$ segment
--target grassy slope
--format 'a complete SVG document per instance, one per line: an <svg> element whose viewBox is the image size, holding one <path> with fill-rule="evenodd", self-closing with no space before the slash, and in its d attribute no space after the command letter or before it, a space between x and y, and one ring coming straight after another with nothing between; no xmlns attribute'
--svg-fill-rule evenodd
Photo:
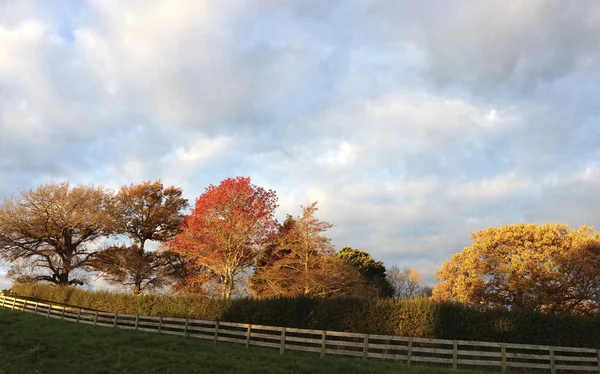
<svg viewBox="0 0 600 374"><path fill-rule="evenodd" d="M364 361L359 359L326 357L322 359L316 355L288 352L282 356L277 350L254 347L247 349L242 345L221 343L215 346L212 342L189 338L100 327L81 325L0 308L0 374L11 373L199 373L311 373L415 373L428 374L433 373L476 374L476 371L452 371L444 369L409 366L375 361Z"/></svg>

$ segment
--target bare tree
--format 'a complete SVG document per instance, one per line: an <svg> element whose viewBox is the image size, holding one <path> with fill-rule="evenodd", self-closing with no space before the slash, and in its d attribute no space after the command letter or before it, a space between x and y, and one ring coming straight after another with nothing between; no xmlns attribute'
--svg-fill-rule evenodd
<svg viewBox="0 0 600 374"><path fill-rule="evenodd" d="M402 299L411 298L420 295L430 295L431 289L425 286L420 272L414 268L408 267L401 268L396 265L392 265L387 272L388 281L392 286L394 290L394 297L397 299Z"/></svg>
<svg viewBox="0 0 600 374"><path fill-rule="evenodd" d="M60 285L83 284L83 279L74 275L78 269L83 269L91 264L100 250L99 240L114 234L117 228L112 195L102 188L82 185L71 187L68 182L43 185L34 190L22 191L19 198L12 197L5 200L0 206L0 258L14 265L11 270L12 278L32 282L45 281ZM20 275L20 269L26 271Z"/></svg>

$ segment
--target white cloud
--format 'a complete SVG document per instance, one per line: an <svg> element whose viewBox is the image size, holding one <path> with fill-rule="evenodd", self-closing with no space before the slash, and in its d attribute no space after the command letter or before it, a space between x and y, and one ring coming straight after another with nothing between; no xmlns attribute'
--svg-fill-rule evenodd
<svg viewBox="0 0 600 374"><path fill-rule="evenodd" d="M527 178L510 173L506 175L498 175L490 179L486 178L478 181L470 181L453 189L450 193L451 197L457 201L463 201L472 200L485 202L490 200L512 196L528 190L535 183Z"/></svg>
<svg viewBox="0 0 600 374"><path fill-rule="evenodd" d="M327 167L344 167L351 166L356 159L359 148L347 142L342 142L337 148L333 150L327 151L321 156L316 156L316 162Z"/></svg>
<svg viewBox="0 0 600 374"><path fill-rule="evenodd" d="M175 152L174 157L177 162L189 162L197 164L207 161L218 156L234 145L234 140L230 137L220 136L213 139L203 138L194 139L191 143L189 147L181 146L178 147Z"/></svg>
<svg viewBox="0 0 600 374"><path fill-rule="evenodd" d="M359 246L390 263L419 266L428 273L469 242L469 233L487 226L527 220L598 224L596 196L598 176L595 162L600 156L599 113L597 104L600 58L597 34L600 8L592 1L566 5L543 1L511 1L497 5L460 1L431 7L403 1L288 2L136 1L98 1L49 7L46 2L22 1L2 9L0 21L0 197L50 179L117 186L156 178L182 187L191 201L209 184L234 175L250 175L257 184L277 190L280 200L279 218L299 212L299 206L318 199L321 217L337 225L332 231L336 246Z"/></svg>

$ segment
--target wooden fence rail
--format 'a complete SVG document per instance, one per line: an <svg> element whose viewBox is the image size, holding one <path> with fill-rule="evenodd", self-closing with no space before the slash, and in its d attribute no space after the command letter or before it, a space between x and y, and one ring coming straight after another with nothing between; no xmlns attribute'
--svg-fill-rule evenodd
<svg viewBox="0 0 600 374"><path fill-rule="evenodd" d="M600 350L596 349L452 340L418 338L315 330L179 318L146 316L104 312L46 302L42 302L0 295L0 306L13 310L33 313L47 317L97 326L114 327L213 340L215 343L220 341L245 344L246 347L253 346L269 347L279 349L281 354L288 350L312 352L321 356L328 355L354 356L364 359L375 359L413 363L430 363L448 366L454 369L470 367L487 367L504 373L513 368L533 369L553 374L565 372L594 372L600 374Z"/></svg>

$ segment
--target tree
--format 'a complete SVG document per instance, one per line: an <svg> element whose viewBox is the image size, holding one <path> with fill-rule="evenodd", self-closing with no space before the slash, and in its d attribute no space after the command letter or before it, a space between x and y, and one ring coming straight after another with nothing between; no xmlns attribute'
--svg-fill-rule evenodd
<svg viewBox="0 0 600 374"><path fill-rule="evenodd" d="M294 230L296 230L296 220L292 215L287 214L283 224L278 224L276 229L267 240L263 250L257 260L255 265L256 267L255 272L259 272L263 268L271 264L275 261L281 259L291 253L287 245L291 242L290 239L294 234Z"/></svg>
<svg viewBox="0 0 600 374"><path fill-rule="evenodd" d="M45 184L34 190L26 190L21 193L19 198L12 197L5 200L0 206L0 258L16 265L11 272L14 278L34 282L45 281L60 285L84 284L84 278L72 275L88 266L95 260L101 248L98 241L114 234L117 230L117 223L112 195L103 189L98 187L80 185L72 187L65 182ZM28 268L27 274L21 273L19 269Z"/></svg>
<svg viewBox="0 0 600 374"><path fill-rule="evenodd" d="M257 268L251 280L252 290L255 296L267 297L309 295L318 296L365 295L373 290L368 289L367 283L358 270L346 261L334 256L335 252L329 237L323 233L333 225L319 220L315 215L318 210L316 202L302 207L302 215L295 217L288 215L284 224L280 226L267 253L271 257L264 257Z"/></svg>
<svg viewBox="0 0 600 374"><path fill-rule="evenodd" d="M513 307L525 309L566 313L592 314L598 312L598 293L600 289L599 267L600 263L600 235L592 228L584 226L577 230L570 230L567 225L557 224L518 224L486 229L472 234L473 244L456 254L437 271L438 278L442 281L433 291L433 299L443 301L450 301L495 307Z"/></svg>
<svg viewBox="0 0 600 374"><path fill-rule="evenodd" d="M309 268L311 259L317 256L333 255L335 251L330 238L322 234L334 225L319 220L315 215L318 210L316 201L306 206L302 206L302 216L296 217L288 235L284 238L283 245L289 251L290 255L298 259L299 266L305 270Z"/></svg>
<svg viewBox="0 0 600 374"><path fill-rule="evenodd" d="M253 293L258 296L274 295L306 294L311 293L310 280L316 276L311 277L309 273L315 269L315 264L321 255L333 255L334 249L330 239L322 234L333 225L319 220L315 217L317 201L306 206L302 206L303 215L295 217L288 215L283 225L279 226L277 232L271 238L269 245L257 263L254 275L251 279ZM298 286L301 290L297 290Z"/></svg>
<svg viewBox="0 0 600 374"><path fill-rule="evenodd" d="M200 286L211 291L216 291L224 298L229 299L236 290L236 282L246 269L254 265L260 257L264 246L275 230L277 225L274 213L277 206L277 200L275 192L251 184L250 178L237 177L224 180L218 186L210 185L196 201L193 211L184 219L182 232L169 242L169 246L172 251L186 257L188 264L183 271L189 275L185 282L197 288Z"/></svg>
<svg viewBox="0 0 600 374"><path fill-rule="evenodd" d="M163 251L147 251L145 246L148 241L163 242L172 238L179 233L183 215L182 210L187 207L187 200L182 197L182 190L173 186L165 187L159 180L154 182L147 181L138 185L123 186L117 195L116 203L119 220L119 229L121 233L127 235L132 241L131 245L114 246L103 251L98 257L94 264L96 268L104 273L109 283L131 286L135 294L140 294L145 290L151 288L157 288L163 285L173 270L168 268L170 263L164 256L169 256Z"/></svg>
<svg viewBox="0 0 600 374"><path fill-rule="evenodd" d="M331 255L315 255L309 260L307 269L303 267L295 256L288 256L276 261L253 276L252 287L253 294L258 297L276 297L317 296L321 297L342 296L350 296L367 297L376 294L371 286L359 271L345 261Z"/></svg>
<svg viewBox="0 0 600 374"><path fill-rule="evenodd" d="M426 287L423 283L422 275L415 267L407 267L401 268L394 264L387 272L387 278L394 291L394 298L399 299L406 299L421 295L426 296L431 292L430 288Z"/></svg>
<svg viewBox="0 0 600 374"><path fill-rule="evenodd" d="M170 280L173 290L178 292L195 294L208 295L206 285L202 282L204 269L195 265L192 261L188 260L185 256L167 249L161 254L161 259L166 265L162 268L168 273L164 276Z"/></svg>
<svg viewBox="0 0 600 374"><path fill-rule="evenodd" d="M568 254L561 257L562 269L558 282L562 285L560 293L554 294L554 302L549 310L561 313L573 312L585 315L600 315L600 233L596 232L593 227L583 226L578 229L571 231L572 247Z"/></svg>
<svg viewBox="0 0 600 374"><path fill-rule="evenodd" d="M354 249L350 247L344 247L337 253L337 257L347 262L359 271L366 280L378 291L378 295L382 297L391 297L394 293L393 289L386 277L386 269L382 261L375 261L370 254L360 249Z"/></svg>

